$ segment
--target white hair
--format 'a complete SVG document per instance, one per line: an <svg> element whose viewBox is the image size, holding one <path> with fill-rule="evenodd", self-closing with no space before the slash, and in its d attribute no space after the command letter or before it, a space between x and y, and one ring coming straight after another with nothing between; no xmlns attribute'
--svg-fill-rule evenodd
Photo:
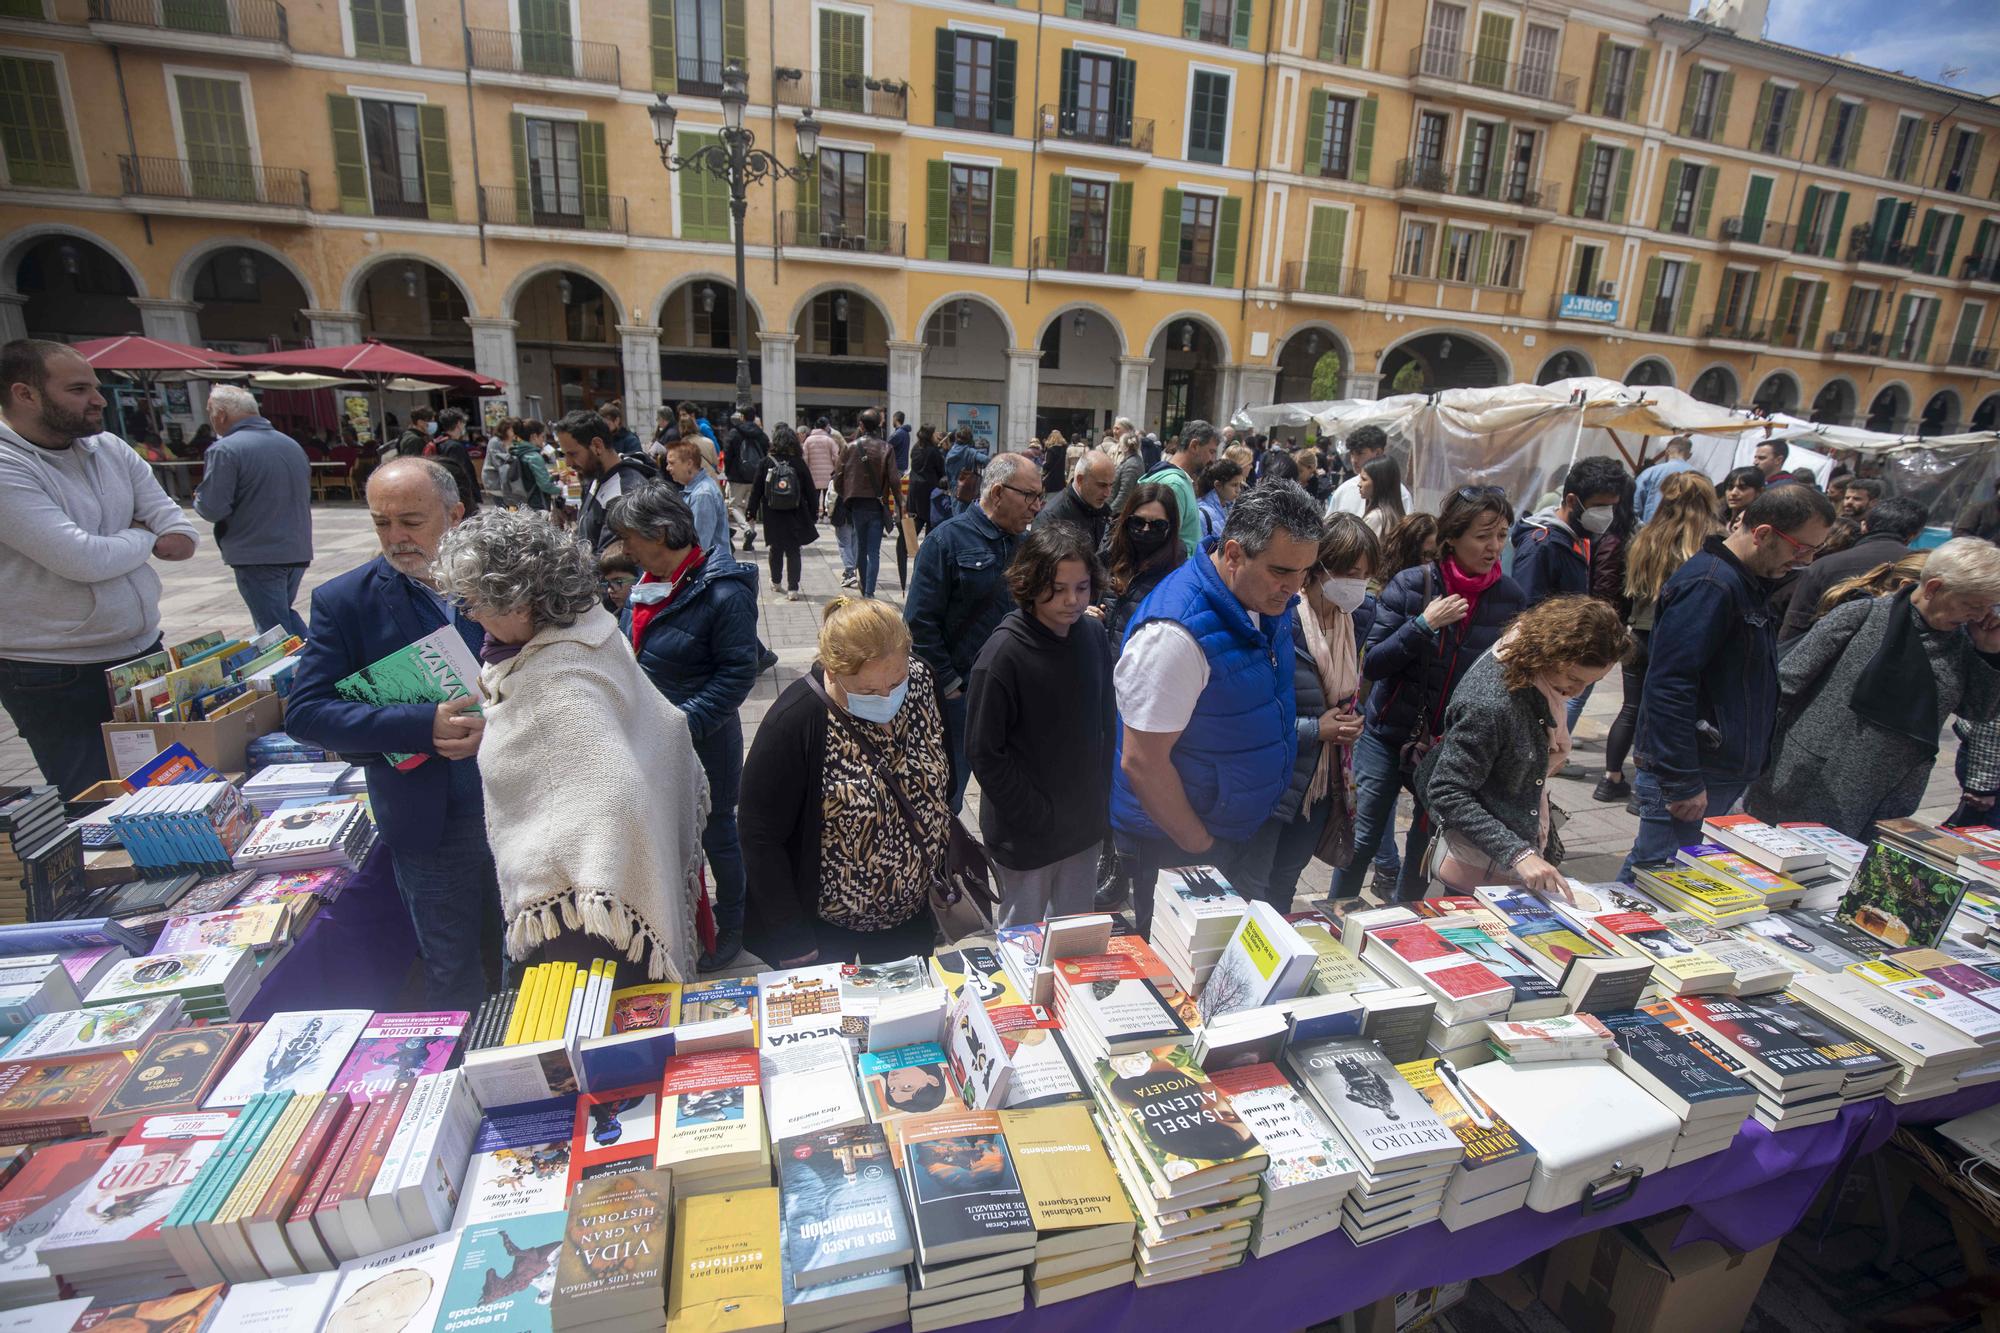
<svg viewBox="0 0 2000 1333"><path fill-rule="evenodd" d="M371 474L368 485L372 487L376 482L392 480L403 472L419 471L430 481L443 509L448 514L452 507L461 502L461 496L455 479L450 471L436 460L419 456L399 456L384 463Z"/></svg>
<svg viewBox="0 0 2000 1333"><path fill-rule="evenodd" d="M983 497L991 494L995 489L1009 484L1021 471L1039 471L1034 461L1023 454L1010 452L993 455L982 473L980 492Z"/></svg>
<svg viewBox="0 0 2000 1333"><path fill-rule="evenodd" d="M1932 579L1941 580L1945 592L1968 595L1986 601L2000 601L2000 547L1980 538L1961 537L1948 540L1933 550L1924 564L1922 577L1927 582Z"/></svg>
<svg viewBox="0 0 2000 1333"><path fill-rule="evenodd" d="M254 395L243 386L232 384L216 384L209 389L207 397L207 411L212 414L219 413L229 418L256 415L260 415L260 407Z"/></svg>
<svg viewBox="0 0 2000 1333"><path fill-rule="evenodd" d="M1089 467L1100 461L1108 465L1115 471L1118 460L1109 449L1099 447L1072 453L1068 480L1073 480L1084 473Z"/></svg>
<svg viewBox="0 0 2000 1333"><path fill-rule="evenodd" d="M1129 417L1121 416L1114 419L1114 430L1123 430L1127 432L1131 432L1135 430L1134 424Z"/></svg>

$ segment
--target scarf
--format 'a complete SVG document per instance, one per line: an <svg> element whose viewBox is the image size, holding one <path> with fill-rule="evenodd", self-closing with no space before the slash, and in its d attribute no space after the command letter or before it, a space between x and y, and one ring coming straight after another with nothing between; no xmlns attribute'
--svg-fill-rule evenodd
<svg viewBox="0 0 2000 1333"><path fill-rule="evenodd" d="M674 599L684 582L702 563L705 553L697 543L664 582L649 571L643 574L629 596L631 641L635 653L641 649L650 621Z"/></svg>
<svg viewBox="0 0 2000 1333"><path fill-rule="evenodd" d="M1500 562L1496 560L1483 575L1472 575L1463 570L1452 556L1446 555L1439 560L1443 585L1446 593L1463 597L1469 606L1464 623L1469 623L1476 614L1482 594L1500 580L1501 574Z"/></svg>
<svg viewBox="0 0 2000 1333"><path fill-rule="evenodd" d="M1302 639L1319 675L1329 709L1351 704L1359 685L1359 665L1350 615L1329 603L1326 611L1333 625L1324 624L1308 598L1298 618ZM1328 792L1333 771L1344 764L1343 746L1322 742L1318 758L1298 813L1302 819Z"/></svg>
<svg viewBox="0 0 2000 1333"><path fill-rule="evenodd" d="M519 653L524 645L516 643L506 643L495 639L490 632L485 635L479 654L480 661L487 665L493 665L510 660Z"/></svg>
<svg viewBox="0 0 2000 1333"><path fill-rule="evenodd" d="M1935 758L1939 736L1938 684L1923 640L1925 625L1913 604L1912 589L1904 589L1891 599L1886 630L1874 653L1855 682L1849 705L1857 716L1918 745L1929 756Z"/></svg>

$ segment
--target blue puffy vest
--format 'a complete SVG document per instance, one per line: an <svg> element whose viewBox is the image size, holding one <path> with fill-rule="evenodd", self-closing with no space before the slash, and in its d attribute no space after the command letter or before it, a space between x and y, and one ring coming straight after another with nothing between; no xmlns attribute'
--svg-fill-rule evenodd
<svg viewBox="0 0 2000 1333"><path fill-rule="evenodd" d="M1226 587L1209 556L1216 543L1211 538L1202 551L1161 581L1133 615L1126 638L1148 621L1172 620L1191 633L1207 658L1210 676L1191 719L1171 754L1189 803L1212 836L1223 841L1244 841L1270 818L1290 779L1297 747L1290 614L1270 618L1266 631ZM1115 770L1110 814L1116 831L1137 837L1166 838L1145 812L1122 772L1122 763Z"/></svg>

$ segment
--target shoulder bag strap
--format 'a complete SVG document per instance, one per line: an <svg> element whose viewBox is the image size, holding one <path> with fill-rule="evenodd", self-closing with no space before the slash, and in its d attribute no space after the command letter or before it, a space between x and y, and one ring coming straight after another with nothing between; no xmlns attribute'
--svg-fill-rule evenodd
<svg viewBox="0 0 2000 1333"><path fill-rule="evenodd" d="M923 838L921 822L898 777L887 767L885 762L877 761L875 774L891 795L915 836ZM821 680L808 671L804 678L813 691L827 707L829 717L836 726L849 726L845 712L832 701Z"/></svg>

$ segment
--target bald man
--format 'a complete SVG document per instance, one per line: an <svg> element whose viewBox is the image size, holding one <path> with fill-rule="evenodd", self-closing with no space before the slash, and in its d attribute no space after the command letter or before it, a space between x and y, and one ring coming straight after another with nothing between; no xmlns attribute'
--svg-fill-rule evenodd
<svg viewBox="0 0 2000 1333"><path fill-rule="evenodd" d="M276 625L303 639L309 630L292 606L313 555L310 464L301 446L264 417L254 396L242 386L226 384L210 388L206 412L217 439L203 455L204 475L194 497L195 512L214 525L215 538L259 634Z"/></svg>

